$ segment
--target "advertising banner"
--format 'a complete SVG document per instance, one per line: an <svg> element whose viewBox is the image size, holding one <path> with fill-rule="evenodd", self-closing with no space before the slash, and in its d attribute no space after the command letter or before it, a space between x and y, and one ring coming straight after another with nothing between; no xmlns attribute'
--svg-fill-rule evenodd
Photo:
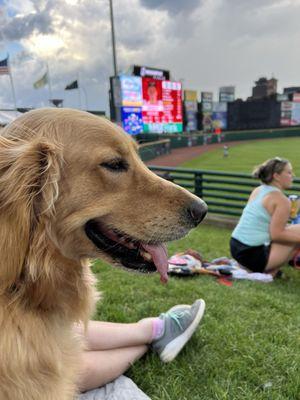
<svg viewBox="0 0 300 400"><path fill-rule="evenodd" d="M283 126L289 126L291 125L292 113L293 106L293 102L289 101L282 101L281 104L281 114L280 125Z"/></svg>
<svg viewBox="0 0 300 400"><path fill-rule="evenodd" d="M222 102L233 102L234 100L234 94L222 93L220 93L219 96L219 101Z"/></svg>
<svg viewBox="0 0 300 400"><path fill-rule="evenodd" d="M292 112L291 121L291 126L300 125L300 102L293 102Z"/></svg>
<svg viewBox="0 0 300 400"><path fill-rule="evenodd" d="M208 112L212 112L213 110L213 103L211 102L203 102L202 105L202 111L206 113Z"/></svg>
<svg viewBox="0 0 300 400"><path fill-rule="evenodd" d="M185 129L187 132L191 132L196 131L198 127L197 120L197 113L193 111L186 111L186 125Z"/></svg>
<svg viewBox="0 0 300 400"><path fill-rule="evenodd" d="M227 112L213 112L212 115L212 123L214 130L215 130L219 128L222 130L226 130L227 128Z"/></svg>
<svg viewBox="0 0 300 400"><path fill-rule="evenodd" d="M164 122L169 123L182 124L182 99L181 82L162 81L162 89L164 109Z"/></svg>
<svg viewBox="0 0 300 400"><path fill-rule="evenodd" d="M191 101L184 101L185 110L186 112L189 111L197 112L198 110L198 106L197 102Z"/></svg>
<svg viewBox="0 0 300 400"><path fill-rule="evenodd" d="M163 133L179 133L183 131L182 104L182 98L181 83L179 82L163 81L145 77L147 78L143 78L143 103L142 112L144 127L144 132Z"/></svg>
<svg viewBox="0 0 300 400"><path fill-rule="evenodd" d="M162 81L152 78L147 77L142 79L142 94L143 102L142 106L143 112L163 112L162 89Z"/></svg>
<svg viewBox="0 0 300 400"><path fill-rule="evenodd" d="M281 118L280 122L281 126L290 126L291 124L291 119Z"/></svg>
<svg viewBox="0 0 300 400"><path fill-rule="evenodd" d="M289 101L283 101L285 102L281 102L281 110L284 111L291 111L293 107L293 102Z"/></svg>
<svg viewBox="0 0 300 400"><path fill-rule="evenodd" d="M184 93L184 99L185 121L185 130L188 132L196 131L198 127L197 119L198 109L197 91L189 90L185 90Z"/></svg>
<svg viewBox="0 0 300 400"><path fill-rule="evenodd" d="M122 101L122 105L125 106L142 106L143 101L142 96L142 81L140 77L120 75L120 81Z"/></svg>
<svg viewBox="0 0 300 400"><path fill-rule="evenodd" d="M132 135L135 135L143 132L143 128L142 111L141 107L123 107L121 108L122 120L122 125L124 130L128 133Z"/></svg>
<svg viewBox="0 0 300 400"><path fill-rule="evenodd" d="M288 95L289 94L277 94L276 98L278 102L279 101L280 102L287 101L289 100Z"/></svg>
<svg viewBox="0 0 300 400"><path fill-rule="evenodd" d="M214 102L211 104L213 104L212 108L213 112L227 112L227 103L225 102Z"/></svg>
<svg viewBox="0 0 300 400"><path fill-rule="evenodd" d="M187 102L196 102L196 104L198 100L197 99L197 91L191 90L184 90L184 101Z"/></svg>
<svg viewBox="0 0 300 400"><path fill-rule="evenodd" d="M211 92L201 92L201 100L202 104L204 102L212 102L213 100L213 93Z"/></svg>
<svg viewBox="0 0 300 400"><path fill-rule="evenodd" d="M213 102L213 93L211 92L201 92L202 113L202 118L203 132L205 133L212 132L213 128L212 122Z"/></svg>
<svg viewBox="0 0 300 400"><path fill-rule="evenodd" d="M220 87L219 92L219 102L231 102L235 100L235 87L233 86L223 86L225 87Z"/></svg>
<svg viewBox="0 0 300 400"><path fill-rule="evenodd" d="M162 81L153 78L145 77L142 80L142 90L143 98L142 113L144 132L147 133L163 133L163 129L162 120L164 110L162 96Z"/></svg>
<svg viewBox="0 0 300 400"><path fill-rule="evenodd" d="M211 132L213 128L212 123L212 113L209 113L203 112L202 121L203 127L203 131L204 133Z"/></svg>
<svg viewBox="0 0 300 400"><path fill-rule="evenodd" d="M169 80L170 78L170 72L167 70L165 70L154 68L144 66L140 66L134 65L133 68L133 75L144 77L151 77L156 79L165 80Z"/></svg>
<svg viewBox="0 0 300 400"><path fill-rule="evenodd" d="M300 102L300 93L294 93L293 96L293 102Z"/></svg>
<svg viewBox="0 0 300 400"><path fill-rule="evenodd" d="M214 130L219 129L223 130L227 129L227 103L225 102L215 102L213 103L212 122L213 128Z"/></svg>

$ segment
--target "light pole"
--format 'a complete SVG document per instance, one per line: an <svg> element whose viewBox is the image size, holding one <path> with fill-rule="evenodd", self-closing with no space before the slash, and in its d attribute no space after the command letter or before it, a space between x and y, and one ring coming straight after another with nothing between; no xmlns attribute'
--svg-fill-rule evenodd
<svg viewBox="0 0 300 400"><path fill-rule="evenodd" d="M114 22L113 9L113 5L112 0L109 0L110 10L111 27L112 45L113 56L114 72L114 76L117 76L117 61L116 56L115 41Z"/></svg>

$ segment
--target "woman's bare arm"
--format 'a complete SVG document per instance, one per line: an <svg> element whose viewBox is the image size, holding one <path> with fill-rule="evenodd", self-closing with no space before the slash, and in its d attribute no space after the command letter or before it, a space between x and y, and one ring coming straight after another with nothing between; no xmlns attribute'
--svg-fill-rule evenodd
<svg viewBox="0 0 300 400"><path fill-rule="evenodd" d="M277 195L272 198L273 204L273 212L271 217L270 230L271 239L275 242L300 243L300 225L292 225L288 226L287 223L289 218L290 210L290 202L288 198L279 192Z"/></svg>

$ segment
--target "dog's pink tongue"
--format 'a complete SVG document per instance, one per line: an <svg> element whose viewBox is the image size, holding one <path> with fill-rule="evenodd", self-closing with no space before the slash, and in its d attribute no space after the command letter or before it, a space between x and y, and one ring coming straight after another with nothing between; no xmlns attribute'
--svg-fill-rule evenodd
<svg viewBox="0 0 300 400"><path fill-rule="evenodd" d="M143 248L151 255L154 263L159 273L161 278L160 279L162 283L167 283L168 279L168 273L167 275L168 267L168 260L167 249L165 245L164 244L154 245L142 244Z"/></svg>

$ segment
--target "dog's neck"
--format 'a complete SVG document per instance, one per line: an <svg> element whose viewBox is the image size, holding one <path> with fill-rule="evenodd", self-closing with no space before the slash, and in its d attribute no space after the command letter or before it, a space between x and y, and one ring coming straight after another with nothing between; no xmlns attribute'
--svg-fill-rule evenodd
<svg viewBox="0 0 300 400"><path fill-rule="evenodd" d="M24 269L20 279L7 289L5 295L9 297L12 305L17 302L24 307L24 311L29 310L34 310L43 314L56 314L72 322L77 321L83 321L91 315L95 301L94 280L88 263L83 261L74 261L66 258L56 250L48 262L47 274L42 268L40 273L34 280L27 272L30 266Z"/></svg>

